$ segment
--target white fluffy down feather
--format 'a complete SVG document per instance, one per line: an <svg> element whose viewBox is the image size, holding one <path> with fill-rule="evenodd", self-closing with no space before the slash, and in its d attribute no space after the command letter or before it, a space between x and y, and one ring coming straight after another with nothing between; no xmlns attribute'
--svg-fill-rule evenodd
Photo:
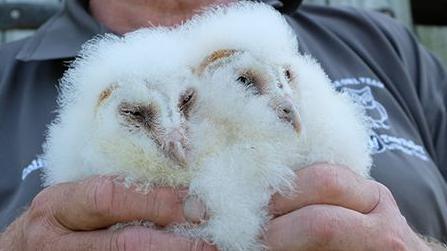
<svg viewBox="0 0 447 251"><path fill-rule="evenodd" d="M260 250L264 248L259 238L269 217L266 208L271 195L276 192L286 194L293 190L294 170L316 162L326 162L345 165L361 175L368 176L371 160L368 144L368 127L362 111L346 95L335 92L322 68L309 56L299 55L295 35L281 15L269 6L260 3L240 2L229 6L214 8L173 29L156 28L139 30L122 37L111 35L94 39L84 46L82 52L62 79L57 119L50 125L43 155L48 165L45 169L45 184L50 185L62 182L79 180L92 175L122 175L129 182L136 182L146 189L159 185L177 186L189 185L191 195L196 195L206 204L211 216L208 222L199 227L172 226L171 230L182 234L204 238L214 243L222 250ZM291 111L298 113L300 118L290 115Z"/></svg>

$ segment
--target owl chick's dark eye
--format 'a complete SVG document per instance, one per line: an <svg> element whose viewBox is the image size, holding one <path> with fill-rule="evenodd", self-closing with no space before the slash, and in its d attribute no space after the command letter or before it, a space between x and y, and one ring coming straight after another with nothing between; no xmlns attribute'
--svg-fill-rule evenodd
<svg viewBox="0 0 447 251"><path fill-rule="evenodd" d="M287 68L284 72L284 74L287 80L290 81L292 80L292 74L290 70L288 69Z"/></svg>
<svg viewBox="0 0 447 251"><path fill-rule="evenodd" d="M143 115L142 111L138 110L129 110L123 109L125 110L121 110L122 114L127 115L125 116L129 116L133 118L140 119L144 119L144 113Z"/></svg>
<svg viewBox="0 0 447 251"><path fill-rule="evenodd" d="M246 71L248 72L243 72L237 79L237 81L243 85L250 93L256 95L260 95L262 92L262 82L256 74L250 71Z"/></svg>
<svg viewBox="0 0 447 251"><path fill-rule="evenodd" d="M180 96L179 103L179 110L184 113L186 114L190 109L195 100L196 96L196 91L193 89L191 88L187 90Z"/></svg>
<svg viewBox="0 0 447 251"><path fill-rule="evenodd" d="M150 125L155 113L151 106L135 105L125 103L121 105L119 109L119 113L127 120L131 122L137 126L146 126Z"/></svg>
<svg viewBox="0 0 447 251"><path fill-rule="evenodd" d="M242 75L238 77L237 80L239 82L243 84L248 87L251 87L249 86L253 85L253 81L249 78L246 76Z"/></svg>

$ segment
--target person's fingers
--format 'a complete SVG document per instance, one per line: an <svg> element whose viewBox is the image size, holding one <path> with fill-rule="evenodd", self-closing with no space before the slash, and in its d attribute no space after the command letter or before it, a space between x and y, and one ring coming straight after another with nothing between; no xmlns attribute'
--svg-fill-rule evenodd
<svg viewBox="0 0 447 251"><path fill-rule="evenodd" d="M400 214L400 211L396 201L393 195L389 189L384 185L380 183L376 182L379 194L379 201L380 201L374 209L370 213L370 215L374 215L381 214L384 212L391 213L396 213Z"/></svg>
<svg viewBox="0 0 447 251"><path fill-rule="evenodd" d="M86 250L105 251L124 251L128 250L137 251L154 251L158 250L175 251L216 251L215 247L211 246L203 241L198 239L190 239L172 234L142 227L128 227L118 231L102 230L90 232L74 232L60 237L53 242L47 244L47 250L82 251Z"/></svg>
<svg viewBox="0 0 447 251"><path fill-rule="evenodd" d="M366 236L364 229L370 225L373 225L368 217L355 211L341 207L329 205L311 205L272 220L266 227L266 231L264 237L265 244L272 250L278 251L293 250L360 250L367 250L368 243L366 243L368 238L375 238L372 236ZM381 250L379 249L370 249L373 250Z"/></svg>
<svg viewBox="0 0 447 251"><path fill-rule="evenodd" d="M187 190L175 190L171 188L154 188L146 193L135 191L116 181L115 177L98 177L98 176L80 182L66 183L54 186L47 189L36 196L31 206L31 212L38 216L43 214L52 215L55 221L67 229L76 231L81 230L91 230L108 227L116 223L133 221L138 220L146 220L162 226L172 223L180 222L184 222L183 209L183 200L187 193Z"/></svg>
<svg viewBox="0 0 447 251"><path fill-rule="evenodd" d="M314 205L306 206L300 209L274 219L267 224L264 237L265 243L270 249L279 251L286 250L331 250L335 251L342 250L356 250L360 251L365 250L376 251L387 250L411 250L427 250L426 244L421 241L408 225L405 219L401 214L391 193L384 185L379 184L377 185L379 196L378 203L370 213L365 214L343 207L331 205Z"/></svg>
<svg viewBox="0 0 447 251"><path fill-rule="evenodd" d="M340 206L363 213L367 213L374 209L377 204L379 199L378 184L374 181L366 179L356 174L347 167L324 164L316 164L297 171L296 184L295 183L296 191L294 194L285 197L278 194L273 195L270 205L270 212L275 216L279 216L303 207L314 204L327 204Z"/></svg>

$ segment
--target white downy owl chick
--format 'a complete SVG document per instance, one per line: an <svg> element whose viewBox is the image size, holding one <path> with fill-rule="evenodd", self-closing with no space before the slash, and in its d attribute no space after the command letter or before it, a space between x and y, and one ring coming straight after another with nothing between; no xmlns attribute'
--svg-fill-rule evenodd
<svg viewBox="0 0 447 251"><path fill-rule="evenodd" d="M218 59L206 66L202 65L203 69L199 76L201 84L197 88L199 94L189 122L191 126L190 136L192 148L191 153L194 158L193 165L198 167L197 174L190 184L190 194L196 195L203 200L209 210L211 217L206 223L195 230L194 235L205 238L218 246L220 250L260 250L264 247L258 239L268 218L267 205L273 192L280 192L284 193L292 190L294 175L290 167L298 150L299 135L295 129L290 123L278 118L278 114L270 107L271 99L265 95L254 95L251 90L241 83L239 71L233 69L239 65L226 62L222 63Z"/></svg>
<svg viewBox="0 0 447 251"><path fill-rule="evenodd" d="M155 184L172 186L185 185L190 182L193 168L185 168L188 149L186 119L195 97L192 75L181 63L185 54L176 43L180 41L178 34L170 30L154 29L135 32L121 38L111 35L93 40L85 45L80 56L65 74L61 82L61 92L59 98L59 107L57 119L50 125L44 151L47 167L45 171L45 180L47 185L68 181L78 180L93 175L117 174L126 177L128 182L139 182L145 189Z"/></svg>
<svg viewBox="0 0 447 251"><path fill-rule="evenodd" d="M210 82L209 75L213 75L214 81L218 83L231 76L233 84L245 88L247 95L255 95L264 96L279 119L293 127L300 138L296 161L294 167L299 168L318 162L325 162L347 166L362 176L369 177L369 170L371 163L369 144L369 127L363 110L350 99L349 95L336 92L332 86L329 79L316 61L309 56L294 54L280 62L261 57L257 57L249 51L219 50L208 57L199 67L198 76Z"/></svg>
<svg viewBox="0 0 447 251"><path fill-rule="evenodd" d="M259 3L242 2L226 7L216 8L192 20L187 27L194 42L190 51L196 50L191 61L197 66L196 72L201 81L198 91L206 95L200 97L191 123L195 124L194 129L213 137L204 138L193 130L191 139L196 152L208 154L204 161L199 157L199 178L192 181L191 191L203 199L213 216L203 228L205 236L224 250L259 250L263 248L259 238L262 233L262 227L268 218L266 206L272 193L287 191L294 176L290 168L297 169L316 162L326 162L345 165L362 175L368 176L371 160L368 144L368 127L365 123L363 112L345 95L336 92L332 87L329 79L319 65L308 56L299 55L295 36L283 18L270 7Z"/></svg>

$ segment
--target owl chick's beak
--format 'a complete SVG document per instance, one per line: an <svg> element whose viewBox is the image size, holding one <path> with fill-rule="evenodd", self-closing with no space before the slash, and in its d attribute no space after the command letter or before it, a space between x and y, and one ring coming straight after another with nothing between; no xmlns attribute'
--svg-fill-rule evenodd
<svg viewBox="0 0 447 251"><path fill-rule="evenodd" d="M279 102L274 102L277 104L273 104L275 107L275 111L276 109L279 118L284 121L291 124L295 130L298 134L301 132L301 120L298 112L293 102L290 98L287 98Z"/></svg>
<svg viewBox="0 0 447 251"><path fill-rule="evenodd" d="M187 138L186 138L184 130L180 129L177 128L172 130L165 135L164 145L163 149L168 157L177 162L182 167L186 166L187 162Z"/></svg>

